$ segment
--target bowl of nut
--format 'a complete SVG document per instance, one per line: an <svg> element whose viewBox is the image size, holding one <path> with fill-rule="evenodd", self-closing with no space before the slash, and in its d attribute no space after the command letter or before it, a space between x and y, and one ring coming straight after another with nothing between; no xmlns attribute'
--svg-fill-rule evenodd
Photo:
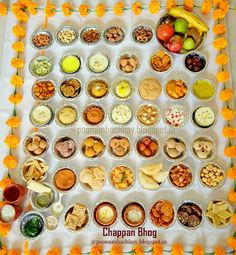
<svg viewBox="0 0 236 255"><path fill-rule="evenodd" d="M146 45L146 44L151 42L154 36L154 34L153 30L150 26L139 24L133 28L133 29L131 33L131 37L135 43L139 44L140 45Z"/></svg>
<svg viewBox="0 0 236 255"><path fill-rule="evenodd" d="M118 70L124 74L132 74L138 70L140 66L140 60L138 55L134 53L128 52L121 54L118 58L116 64Z"/></svg>
<svg viewBox="0 0 236 255"><path fill-rule="evenodd" d="M31 36L31 40L30 41L33 48L41 50L46 49L48 49L53 43L53 37L51 33L47 30L46 30L38 29L40 30L36 30Z"/></svg>
<svg viewBox="0 0 236 255"><path fill-rule="evenodd" d="M124 29L119 26L115 25L113 25L109 27L103 32L103 38L105 42L111 45L115 45L119 44L123 42L125 38L125 33Z"/></svg>
<svg viewBox="0 0 236 255"><path fill-rule="evenodd" d="M96 44L100 41L101 37L101 33L99 29L96 25L88 25L80 31L80 38L81 42L87 45L92 45Z"/></svg>
<svg viewBox="0 0 236 255"><path fill-rule="evenodd" d="M78 31L72 26L70 26L66 25L68 26L63 26L58 29L56 35L56 40L59 45L64 46L68 46L74 44L78 39Z"/></svg>
<svg viewBox="0 0 236 255"><path fill-rule="evenodd" d="M166 73L170 71L172 69L173 65L173 57L168 53L164 51L160 50L151 55L149 62L150 67L156 72L161 73Z"/></svg>

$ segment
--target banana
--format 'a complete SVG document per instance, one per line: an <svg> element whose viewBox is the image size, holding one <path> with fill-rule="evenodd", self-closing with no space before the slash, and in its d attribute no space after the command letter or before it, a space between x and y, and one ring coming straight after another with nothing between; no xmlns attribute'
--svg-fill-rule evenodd
<svg viewBox="0 0 236 255"><path fill-rule="evenodd" d="M152 164L145 165L141 167L140 168L141 171L146 175L151 176L151 177L155 175L159 172L160 172L163 166L160 162L160 164L156 164L152 163Z"/></svg>
<svg viewBox="0 0 236 255"><path fill-rule="evenodd" d="M196 27L199 31L206 32L208 31L208 26L199 18L195 15L187 11L182 8L178 7L174 7L169 10L169 15L170 15L177 18L183 18L188 21L190 25Z"/></svg>
<svg viewBox="0 0 236 255"><path fill-rule="evenodd" d="M150 177L146 175L141 171L139 171L139 179L141 186L145 189L151 190L155 190L159 188L161 186L156 182L155 181L155 180Z"/></svg>

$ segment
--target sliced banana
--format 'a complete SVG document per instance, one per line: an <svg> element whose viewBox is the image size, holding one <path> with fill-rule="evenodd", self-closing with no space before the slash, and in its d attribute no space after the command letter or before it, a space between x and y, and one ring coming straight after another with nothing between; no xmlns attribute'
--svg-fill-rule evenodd
<svg viewBox="0 0 236 255"><path fill-rule="evenodd" d="M155 181L155 180L150 177L146 175L141 171L139 171L139 179L141 186L145 189L151 190L155 190L159 188L161 186L156 182Z"/></svg>

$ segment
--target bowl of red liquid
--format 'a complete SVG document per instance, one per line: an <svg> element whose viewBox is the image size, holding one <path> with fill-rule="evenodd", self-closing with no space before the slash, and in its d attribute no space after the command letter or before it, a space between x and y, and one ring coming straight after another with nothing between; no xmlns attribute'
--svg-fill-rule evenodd
<svg viewBox="0 0 236 255"><path fill-rule="evenodd" d="M12 184L8 186L3 190L3 197L7 203L20 203L23 199L26 192L26 190L22 185L16 184Z"/></svg>

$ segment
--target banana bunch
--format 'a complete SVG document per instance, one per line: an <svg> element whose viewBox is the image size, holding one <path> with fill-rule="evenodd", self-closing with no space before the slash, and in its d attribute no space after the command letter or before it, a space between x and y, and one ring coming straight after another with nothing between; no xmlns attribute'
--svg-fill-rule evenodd
<svg viewBox="0 0 236 255"><path fill-rule="evenodd" d="M182 18L188 21L191 27L192 26L196 28L201 32L206 32L208 31L208 27L202 20L192 13L189 12L179 7L174 7L169 10L169 14L174 17L177 18Z"/></svg>

